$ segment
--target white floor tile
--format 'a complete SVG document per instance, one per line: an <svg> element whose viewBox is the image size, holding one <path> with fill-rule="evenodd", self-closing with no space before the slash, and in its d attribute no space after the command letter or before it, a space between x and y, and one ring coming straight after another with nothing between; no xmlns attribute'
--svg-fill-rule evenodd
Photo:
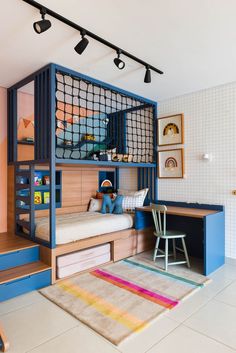
<svg viewBox="0 0 236 353"><path fill-rule="evenodd" d="M46 300L43 296L36 291L34 291L29 293L28 293L14 298L0 303L0 315L2 315L10 312L15 311L24 307L40 301Z"/></svg>
<svg viewBox="0 0 236 353"><path fill-rule="evenodd" d="M116 347L99 336L85 326L81 324L80 325L43 344L29 351L29 353L95 353L93 352L102 353L117 353L119 352Z"/></svg>
<svg viewBox="0 0 236 353"><path fill-rule="evenodd" d="M150 353L169 353L171 352L178 353L233 353L233 350L217 342L216 341L198 333L182 325L181 325L166 337L159 343L147 352Z"/></svg>
<svg viewBox="0 0 236 353"><path fill-rule="evenodd" d="M195 293L191 296L182 301L178 306L168 312L167 315L170 319L176 320L177 322L181 323L191 316L194 313L200 308L206 304L210 299L209 296L203 294L202 289L199 289L199 291Z"/></svg>
<svg viewBox="0 0 236 353"><path fill-rule="evenodd" d="M185 320L185 325L218 341L226 345L236 349L236 308L225 304L215 300L212 300L209 302L186 321Z"/></svg>
<svg viewBox="0 0 236 353"><path fill-rule="evenodd" d="M213 299L218 300L227 304L232 305L236 307L236 281L234 281L234 282L220 292L220 293Z"/></svg>
<svg viewBox="0 0 236 353"><path fill-rule="evenodd" d="M163 316L151 324L148 328L137 334L129 338L118 346L118 349L123 353L141 353L145 352L156 343L160 341L164 337L167 335L178 326L178 323L170 319L165 316Z"/></svg>
<svg viewBox="0 0 236 353"><path fill-rule="evenodd" d="M38 301L38 302L18 310L1 316L1 322L5 330L7 336L10 342L10 348L9 353L23 353L56 336L61 334L69 329L78 325L78 321L55 305L50 302L45 300L46 301Z"/></svg>
<svg viewBox="0 0 236 353"><path fill-rule="evenodd" d="M212 281L207 285L203 288L201 290L202 294L211 298L215 297L217 294L232 283L233 283L233 280L224 275L217 274L212 276L211 277Z"/></svg>
<svg viewBox="0 0 236 353"><path fill-rule="evenodd" d="M230 264L226 264L216 271L211 275L208 277L215 277L215 276L228 278L234 280L236 280L236 273L235 266Z"/></svg>

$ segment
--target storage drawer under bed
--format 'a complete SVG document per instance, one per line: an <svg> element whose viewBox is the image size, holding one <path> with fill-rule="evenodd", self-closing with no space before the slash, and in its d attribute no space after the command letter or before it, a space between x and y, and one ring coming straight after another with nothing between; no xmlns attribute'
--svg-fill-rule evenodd
<svg viewBox="0 0 236 353"><path fill-rule="evenodd" d="M111 248L110 243L105 244L89 248L89 249L82 250L69 254L57 257L57 278L63 278L74 274L94 267L110 261L111 259Z"/></svg>

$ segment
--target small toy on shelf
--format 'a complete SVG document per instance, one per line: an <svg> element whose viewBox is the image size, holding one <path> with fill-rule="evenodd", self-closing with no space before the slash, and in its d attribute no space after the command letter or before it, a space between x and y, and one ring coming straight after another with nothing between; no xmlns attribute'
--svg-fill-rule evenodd
<svg viewBox="0 0 236 353"><path fill-rule="evenodd" d="M94 135L92 134L86 134L82 136L81 141L96 141L96 139Z"/></svg>
<svg viewBox="0 0 236 353"><path fill-rule="evenodd" d="M45 175L44 177L43 175L43 185L50 185L50 176L49 175Z"/></svg>

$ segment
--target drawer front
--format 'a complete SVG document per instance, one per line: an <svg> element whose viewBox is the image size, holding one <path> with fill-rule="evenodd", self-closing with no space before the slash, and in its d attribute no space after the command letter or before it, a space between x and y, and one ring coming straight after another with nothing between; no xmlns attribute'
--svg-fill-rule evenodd
<svg viewBox="0 0 236 353"><path fill-rule="evenodd" d="M137 244L137 238L136 234L125 239L122 239L114 241L113 254L113 260L116 261L132 256L136 254Z"/></svg>
<svg viewBox="0 0 236 353"><path fill-rule="evenodd" d="M57 266L61 267L63 266L67 266L81 261L85 261L89 259L93 259L98 256L105 254L110 254L110 243L106 243L108 244L105 244L78 251L70 254L61 256L57 258Z"/></svg>
<svg viewBox="0 0 236 353"><path fill-rule="evenodd" d="M47 270L45 271L31 275L6 283L0 285L0 301L2 301L7 300L22 294L47 286L51 284L51 270Z"/></svg>
<svg viewBox="0 0 236 353"><path fill-rule="evenodd" d="M81 262L73 264L68 266L60 267L57 268L57 277L59 278L63 278L69 276L78 272L84 271L108 262L110 261L110 253L109 253L102 255L98 256L93 259L89 259L86 261Z"/></svg>
<svg viewBox="0 0 236 353"><path fill-rule="evenodd" d="M14 267L20 266L29 263L34 262L39 260L39 246L37 246L30 248L16 251L5 254L0 255L0 270L5 270Z"/></svg>
<svg viewBox="0 0 236 353"><path fill-rule="evenodd" d="M152 249L154 249L155 246L156 238L154 234L154 229L152 228L149 228L145 229L137 231L137 253L139 253Z"/></svg>

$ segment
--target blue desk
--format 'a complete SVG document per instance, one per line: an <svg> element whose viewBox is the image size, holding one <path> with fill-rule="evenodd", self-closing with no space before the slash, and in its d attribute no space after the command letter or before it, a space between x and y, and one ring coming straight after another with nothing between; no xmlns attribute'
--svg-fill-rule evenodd
<svg viewBox="0 0 236 353"><path fill-rule="evenodd" d="M167 228L179 230L187 233L186 242L189 254L191 256L203 259L203 266L204 264L203 274L208 275L220 267L225 263L225 214L223 206L215 205L209 205L178 202L162 201L158 201L159 204L165 204L167 207ZM135 216L135 228L138 230L153 226L151 210L150 206L145 206L136 209Z"/></svg>

